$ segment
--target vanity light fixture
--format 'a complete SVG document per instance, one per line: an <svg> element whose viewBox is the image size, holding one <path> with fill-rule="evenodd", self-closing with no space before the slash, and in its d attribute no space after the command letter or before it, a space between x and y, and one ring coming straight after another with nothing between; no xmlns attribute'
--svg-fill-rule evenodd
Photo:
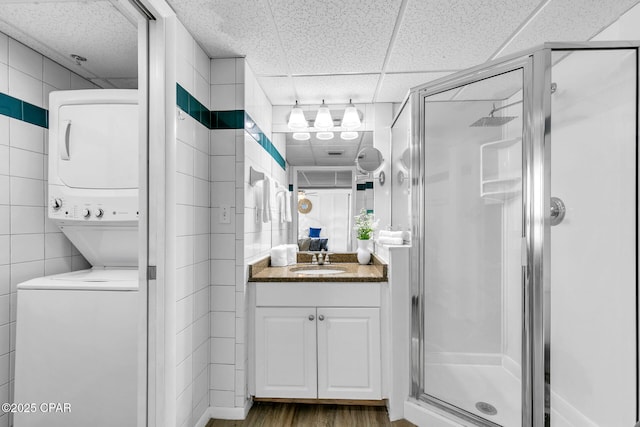
<svg viewBox="0 0 640 427"><path fill-rule="evenodd" d="M341 139L349 141L349 140L353 140L358 138L358 132L352 131L342 131L340 135Z"/></svg>
<svg viewBox="0 0 640 427"><path fill-rule="evenodd" d="M294 106L293 106L289 117L288 126L291 130L300 130L304 129L308 127L308 123L304 115L303 109L298 105L297 99Z"/></svg>
<svg viewBox="0 0 640 427"><path fill-rule="evenodd" d="M333 139L334 135L334 133L333 132L323 131L321 132L317 132L316 134L316 138L320 140L329 140Z"/></svg>
<svg viewBox="0 0 640 427"><path fill-rule="evenodd" d="M293 138L294 139L300 141L306 141L310 139L310 133L308 132L294 132L292 136Z"/></svg>
<svg viewBox="0 0 640 427"><path fill-rule="evenodd" d="M361 126L361 122L358 111L350 99L349 105L345 109L341 124L342 127L349 131L357 128Z"/></svg>
<svg viewBox="0 0 640 427"><path fill-rule="evenodd" d="M334 125L333 120L328 107L326 105L323 98L322 104L318 110L314 123L314 127L322 131L327 131L331 129Z"/></svg>

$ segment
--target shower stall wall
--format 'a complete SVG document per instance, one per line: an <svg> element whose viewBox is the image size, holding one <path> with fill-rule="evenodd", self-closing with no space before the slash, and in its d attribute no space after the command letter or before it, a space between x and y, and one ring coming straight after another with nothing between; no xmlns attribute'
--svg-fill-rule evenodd
<svg viewBox="0 0 640 427"><path fill-rule="evenodd" d="M497 60L412 89L408 99L412 113L411 161L412 263L412 397L424 407L465 426L633 426L638 420L638 256L637 245L638 43L550 43L532 51Z"/></svg>

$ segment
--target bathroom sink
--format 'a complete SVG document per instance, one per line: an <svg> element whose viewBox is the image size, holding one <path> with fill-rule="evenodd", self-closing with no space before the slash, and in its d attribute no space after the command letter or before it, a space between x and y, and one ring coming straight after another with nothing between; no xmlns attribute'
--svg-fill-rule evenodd
<svg viewBox="0 0 640 427"><path fill-rule="evenodd" d="M325 267L311 266L307 267L295 267L290 270L299 274L312 275L326 275L344 273L346 269L338 267Z"/></svg>

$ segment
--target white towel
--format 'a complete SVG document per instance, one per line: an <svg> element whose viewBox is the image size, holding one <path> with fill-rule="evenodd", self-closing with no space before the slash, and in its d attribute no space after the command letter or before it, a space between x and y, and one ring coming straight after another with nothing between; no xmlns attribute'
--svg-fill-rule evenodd
<svg viewBox="0 0 640 427"><path fill-rule="evenodd" d="M390 245L402 245L403 241L402 237L392 238L394 237L379 237L378 242L379 244Z"/></svg>
<svg viewBox="0 0 640 427"><path fill-rule="evenodd" d="M277 204L277 216L278 220L281 224L285 222L286 212L286 206L285 208L286 202L286 191L280 190L279 190L276 196Z"/></svg>
<svg viewBox="0 0 640 427"><path fill-rule="evenodd" d="M380 230L379 233L378 237L381 238L403 238L403 231Z"/></svg>
<svg viewBox="0 0 640 427"><path fill-rule="evenodd" d="M293 265L297 263L297 257L298 245L296 244L285 244L287 245L283 245L287 248L287 261L288 265Z"/></svg>
<svg viewBox="0 0 640 427"><path fill-rule="evenodd" d="M287 252L287 248L283 245L278 245L278 246L271 248L270 254L271 256L271 266L275 267L288 266Z"/></svg>
<svg viewBox="0 0 640 427"><path fill-rule="evenodd" d="M291 194L293 194L289 191L286 191L285 208L285 222L292 222L291 206L292 202L292 198Z"/></svg>
<svg viewBox="0 0 640 427"><path fill-rule="evenodd" d="M263 182L262 205L262 222L266 223L272 220L271 219L270 188L271 185L269 178L265 175Z"/></svg>
<svg viewBox="0 0 640 427"><path fill-rule="evenodd" d="M270 214L269 221L278 221L278 202L277 198L278 192L278 184L276 180L272 178L269 181L270 188L269 186L270 197L269 201L270 209Z"/></svg>

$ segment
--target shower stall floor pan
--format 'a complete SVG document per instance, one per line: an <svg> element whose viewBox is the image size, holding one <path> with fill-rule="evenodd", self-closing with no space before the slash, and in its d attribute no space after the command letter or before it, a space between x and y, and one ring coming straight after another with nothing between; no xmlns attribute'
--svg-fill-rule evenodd
<svg viewBox="0 0 640 427"><path fill-rule="evenodd" d="M426 363L425 393L497 424L508 427L521 426L521 381L503 367L499 365L480 365L458 364ZM475 408L478 402L488 403L497 409L496 415L488 415Z"/></svg>

